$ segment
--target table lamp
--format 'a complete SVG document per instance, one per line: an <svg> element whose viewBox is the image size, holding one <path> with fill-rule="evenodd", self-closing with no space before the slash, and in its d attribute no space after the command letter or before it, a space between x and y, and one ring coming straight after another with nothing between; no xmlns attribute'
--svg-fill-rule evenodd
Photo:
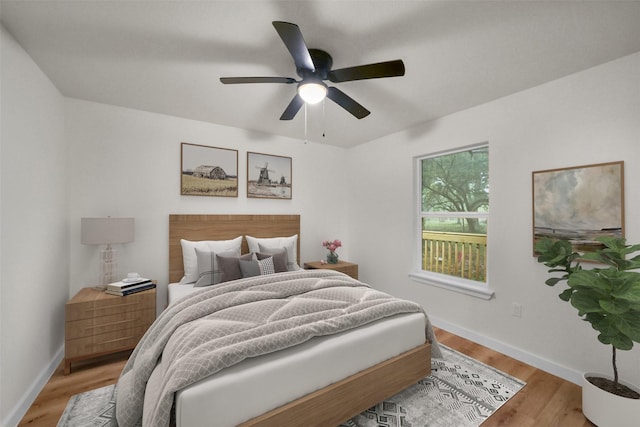
<svg viewBox="0 0 640 427"><path fill-rule="evenodd" d="M99 280L101 285L105 285L117 281L117 251L112 249L111 244L126 243L134 241L134 228L135 222L134 218L119 218L108 217L104 218L81 218L81 243L87 245L108 245L101 252L101 264Z"/></svg>

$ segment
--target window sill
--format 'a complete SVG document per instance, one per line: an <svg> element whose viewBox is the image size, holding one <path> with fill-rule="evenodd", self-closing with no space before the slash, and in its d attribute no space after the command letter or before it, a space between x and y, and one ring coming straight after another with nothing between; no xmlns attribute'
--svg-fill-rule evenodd
<svg viewBox="0 0 640 427"><path fill-rule="evenodd" d="M487 300L490 300L494 295L494 291L487 286L474 281L439 274L420 271L417 271L409 273L409 277L415 281L438 287L452 291L468 295Z"/></svg>

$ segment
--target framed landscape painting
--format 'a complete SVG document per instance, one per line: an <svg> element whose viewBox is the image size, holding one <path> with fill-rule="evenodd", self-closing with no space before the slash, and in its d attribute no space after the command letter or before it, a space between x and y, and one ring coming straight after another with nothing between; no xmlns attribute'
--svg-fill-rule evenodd
<svg viewBox="0 0 640 427"><path fill-rule="evenodd" d="M624 237L624 161L614 162L532 172L533 202L533 244L535 248L536 241L544 237L567 240L571 242L575 252L593 252L603 246L595 239L601 236Z"/></svg>
<svg viewBox="0 0 640 427"><path fill-rule="evenodd" d="M238 150L205 146L186 143L181 143L181 195L238 197Z"/></svg>
<svg viewBox="0 0 640 427"><path fill-rule="evenodd" d="M292 199L292 159L288 157L249 152L247 154L247 198L255 198Z"/></svg>

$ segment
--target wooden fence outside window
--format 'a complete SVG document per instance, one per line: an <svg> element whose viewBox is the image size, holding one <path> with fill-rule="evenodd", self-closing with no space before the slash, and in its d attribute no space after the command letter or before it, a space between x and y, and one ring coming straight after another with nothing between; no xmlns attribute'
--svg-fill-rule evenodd
<svg viewBox="0 0 640 427"><path fill-rule="evenodd" d="M423 270L484 282L486 278L486 234L477 234L445 232L422 231L422 266Z"/></svg>

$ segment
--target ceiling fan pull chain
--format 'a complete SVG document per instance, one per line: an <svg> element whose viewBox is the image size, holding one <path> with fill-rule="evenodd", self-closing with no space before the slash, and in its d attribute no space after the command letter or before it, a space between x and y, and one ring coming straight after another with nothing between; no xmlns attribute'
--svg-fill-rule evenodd
<svg viewBox="0 0 640 427"><path fill-rule="evenodd" d="M322 133L322 137L325 138L325 130L326 128L325 123L326 125L325 117L325 113L326 97L322 102L322 128L323 132Z"/></svg>
<svg viewBox="0 0 640 427"><path fill-rule="evenodd" d="M307 136L307 104L305 101L304 106L304 132L305 138L304 137L304 142L306 145L308 141Z"/></svg>

